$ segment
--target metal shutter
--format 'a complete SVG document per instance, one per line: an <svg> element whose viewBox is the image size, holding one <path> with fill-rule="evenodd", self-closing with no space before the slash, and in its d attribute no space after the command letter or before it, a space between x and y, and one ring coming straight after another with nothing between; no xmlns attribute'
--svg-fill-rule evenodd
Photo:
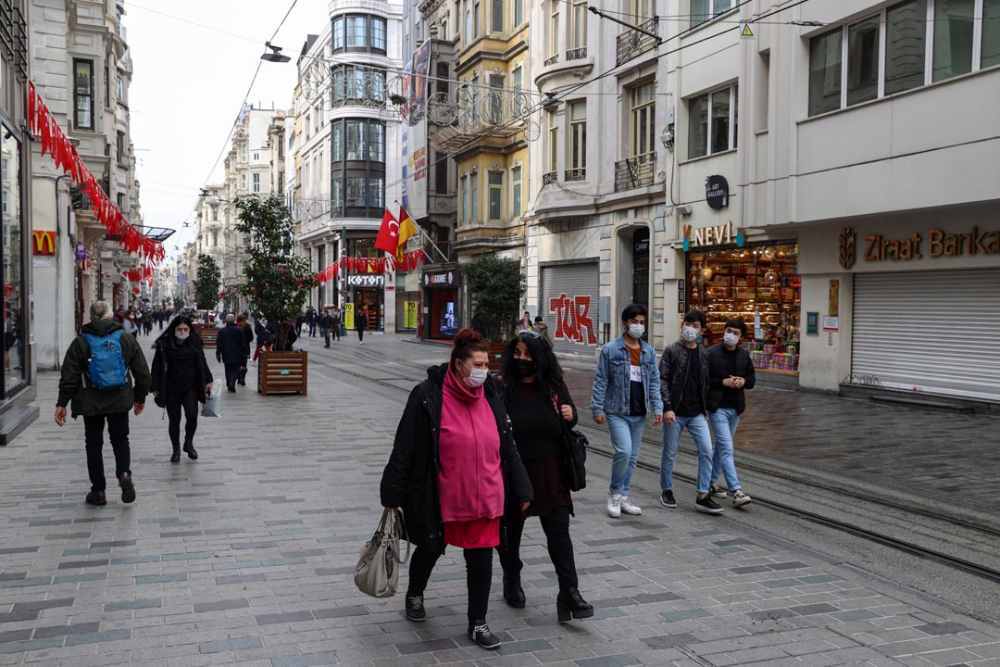
<svg viewBox="0 0 1000 667"><path fill-rule="evenodd" d="M600 325L598 315L599 293L599 265L596 261L579 264L541 267L541 313L555 342L555 351L576 354L591 353L597 348Z"/></svg>
<svg viewBox="0 0 1000 667"><path fill-rule="evenodd" d="M859 274L855 275L852 374L855 379L866 375L869 382L877 378L879 386L1000 401L1000 347L994 339L1000 329L1000 269L913 273Z"/></svg>

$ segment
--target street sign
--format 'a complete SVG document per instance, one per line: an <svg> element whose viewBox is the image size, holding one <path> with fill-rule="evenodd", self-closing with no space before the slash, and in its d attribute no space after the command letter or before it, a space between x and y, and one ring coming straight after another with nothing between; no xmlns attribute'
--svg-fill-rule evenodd
<svg viewBox="0 0 1000 667"><path fill-rule="evenodd" d="M75 247L75 256L76 260L82 261L87 259L87 248L86 244L78 243Z"/></svg>
<svg viewBox="0 0 1000 667"><path fill-rule="evenodd" d="M745 22L740 24L740 34L741 38L746 39L753 39L755 36L749 22Z"/></svg>

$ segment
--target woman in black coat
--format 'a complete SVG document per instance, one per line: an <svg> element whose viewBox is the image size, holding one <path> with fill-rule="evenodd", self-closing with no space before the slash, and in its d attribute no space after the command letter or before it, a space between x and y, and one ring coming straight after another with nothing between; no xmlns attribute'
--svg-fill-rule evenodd
<svg viewBox="0 0 1000 667"><path fill-rule="evenodd" d="M406 595L406 618L418 622L426 619L422 596L435 563L448 544L464 550L469 591L468 636L479 646L493 650L501 644L485 623L492 572L492 550L505 544L504 516L527 509L534 495L518 453L497 383L488 374L488 346L480 334L465 328L456 334L450 362L428 369L428 378L412 391L397 430L393 450L382 477L381 498L384 508L403 508L408 540L417 547L410 559L409 588ZM477 504L485 498L487 515Z"/></svg>
<svg viewBox="0 0 1000 667"><path fill-rule="evenodd" d="M185 437L183 449L193 461L199 457L193 445L193 440L197 427L198 403L204 403L212 388L213 376L205 358L203 341L195 331L189 318L177 316L154 344L155 352L152 367L152 393L158 406L166 406L169 421L168 432L173 448L171 463L180 462L180 421L182 408L185 416Z"/></svg>

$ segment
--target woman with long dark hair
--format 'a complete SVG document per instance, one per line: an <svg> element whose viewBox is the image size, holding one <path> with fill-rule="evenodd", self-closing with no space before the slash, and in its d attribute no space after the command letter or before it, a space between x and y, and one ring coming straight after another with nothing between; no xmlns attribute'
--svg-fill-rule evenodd
<svg viewBox="0 0 1000 667"><path fill-rule="evenodd" d="M176 317L154 343L155 353L152 366L152 392L158 406L166 406L169 421L168 432L173 448L170 462L178 463L181 457L180 422L182 409L185 417L185 436L183 450L192 461L199 457L192 442L197 428L198 403L204 403L212 388L213 378L205 357L203 341L194 329L192 321L186 316Z"/></svg>
<svg viewBox="0 0 1000 667"><path fill-rule="evenodd" d="M548 551L557 575L559 590L556 603L559 622L592 617L595 609L580 594L569 525L573 507L563 470L566 430L577 423L577 411L564 381L562 370L551 347L537 331L527 330L518 333L507 345L501 362L502 396L513 427L514 439L534 491L534 501L526 511L514 512L507 517L507 546L499 552L504 572L503 591L505 600L512 607L525 608L526 600L520 581L522 565L519 550L524 523L529 516L538 516L546 537Z"/></svg>
<svg viewBox="0 0 1000 667"><path fill-rule="evenodd" d="M491 585L493 549L501 544L503 517L528 507L533 493L518 453L496 381L489 376L488 346L481 334L465 328L456 334L450 362L428 368L428 378L412 391L397 429L392 452L381 481L381 500L384 508L403 508L408 539L417 547L411 556L405 614L408 621L421 622L427 617L422 598L434 566L448 544L463 549L467 568L469 637L482 648L496 649L501 643L485 622Z"/></svg>

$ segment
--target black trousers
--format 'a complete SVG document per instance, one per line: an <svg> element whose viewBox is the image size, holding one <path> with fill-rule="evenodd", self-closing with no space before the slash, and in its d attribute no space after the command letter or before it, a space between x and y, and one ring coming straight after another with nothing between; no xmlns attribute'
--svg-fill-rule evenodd
<svg viewBox="0 0 1000 667"><path fill-rule="evenodd" d="M548 516L539 517L546 538L549 554L556 571L560 590L579 587L572 541L569 534L569 520L570 516L568 507L560 507ZM506 579L520 581L520 573L523 566L519 552L524 523L520 515L513 516L507 515L507 550L497 548Z"/></svg>
<svg viewBox="0 0 1000 667"><path fill-rule="evenodd" d="M247 372L248 372L247 366L249 362L249 356L241 364L238 372L238 376L237 380L240 385L245 385Z"/></svg>
<svg viewBox="0 0 1000 667"><path fill-rule="evenodd" d="M363 341L364 331L363 329L358 329L357 331L359 339L359 341Z"/></svg>
<svg viewBox="0 0 1000 667"><path fill-rule="evenodd" d="M234 388L239 378L240 373L241 363L237 362L232 364L228 363L225 364L225 374L227 387Z"/></svg>
<svg viewBox="0 0 1000 667"><path fill-rule="evenodd" d="M183 393L167 392L165 398L165 405L169 419L168 434L173 445L179 445L181 411L183 410L185 418L185 441L193 441L197 427L198 415L198 406L197 389L193 387Z"/></svg>
<svg viewBox="0 0 1000 667"><path fill-rule="evenodd" d="M129 423L128 412L122 413L84 417L86 451L89 476L92 484L92 491L106 491L106 481L103 460L103 446L105 422L107 423L109 437L114 453L116 465L116 479L126 472L131 473L130 466Z"/></svg>
<svg viewBox="0 0 1000 667"><path fill-rule="evenodd" d="M484 621L487 615L492 576L492 549L488 548L479 549L463 549L466 563L468 595L468 619L470 623ZM411 556L409 574L408 597L423 595L433 569L440 555L435 551L417 547Z"/></svg>

